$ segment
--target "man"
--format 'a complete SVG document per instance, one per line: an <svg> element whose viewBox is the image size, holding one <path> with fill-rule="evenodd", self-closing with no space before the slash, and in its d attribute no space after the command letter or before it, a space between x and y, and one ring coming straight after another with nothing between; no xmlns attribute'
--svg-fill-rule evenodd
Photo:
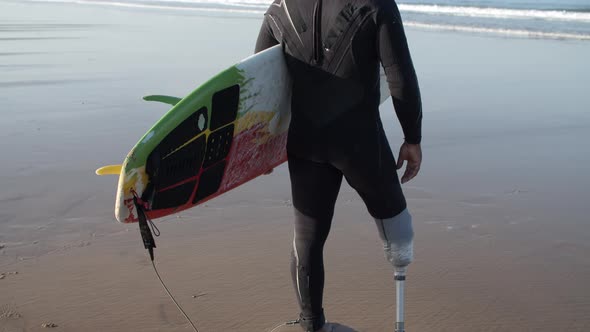
<svg viewBox="0 0 590 332"><path fill-rule="evenodd" d="M288 136L287 150L295 217L295 226L291 270L298 300L301 310L299 322L306 332L330 331L329 324L325 323L322 301L324 283L323 248L330 229L335 203L343 177L359 193L376 222L387 257L397 270L403 270L412 260L413 233L411 220L396 172L407 161L407 166L401 180L403 184L418 174L421 162L421 102L419 88L398 9L393 0L275 0L266 13L256 45L256 53L277 44L282 44L292 81L292 115ZM384 132L379 114L379 64L384 68L395 110L405 136L405 141L401 146L397 166Z"/></svg>

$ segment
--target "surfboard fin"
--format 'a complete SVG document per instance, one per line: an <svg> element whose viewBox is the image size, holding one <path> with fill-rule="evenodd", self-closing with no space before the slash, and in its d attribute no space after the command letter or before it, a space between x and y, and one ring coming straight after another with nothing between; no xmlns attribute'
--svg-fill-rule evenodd
<svg viewBox="0 0 590 332"><path fill-rule="evenodd" d="M98 168L95 172L96 174L101 176L106 175L119 175L121 171L122 167L122 165L118 164L120 165L109 165Z"/></svg>
<svg viewBox="0 0 590 332"><path fill-rule="evenodd" d="M174 97L175 96L157 95L150 95L143 97L143 100L148 101L152 101L159 102L167 104L174 106L180 101L182 100L182 98Z"/></svg>

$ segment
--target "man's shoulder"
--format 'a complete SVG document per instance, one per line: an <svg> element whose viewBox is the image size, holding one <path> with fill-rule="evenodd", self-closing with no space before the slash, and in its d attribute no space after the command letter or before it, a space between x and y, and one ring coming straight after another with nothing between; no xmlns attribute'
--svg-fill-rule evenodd
<svg viewBox="0 0 590 332"><path fill-rule="evenodd" d="M284 6L284 4L285 0L273 0L270 5L266 12L266 14L280 8Z"/></svg>
<svg viewBox="0 0 590 332"><path fill-rule="evenodd" d="M392 14L395 18L395 13L398 12L397 5L394 0L364 0L373 10L377 15L379 17L389 18Z"/></svg>
<svg viewBox="0 0 590 332"><path fill-rule="evenodd" d="M279 7L283 6L284 1L285 2L289 2L286 0L273 0L271 3L271 8L272 6ZM290 0L292 1L294 0Z"/></svg>
<svg viewBox="0 0 590 332"><path fill-rule="evenodd" d="M370 8L372 12L391 11L391 10L395 4L394 0L347 0L354 3L355 2L358 7L361 7Z"/></svg>
<svg viewBox="0 0 590 332"><path fill-rule="evenodd" d="M365 0L370 6L378 10L389 10L397 5L394 0Z"/></svg>

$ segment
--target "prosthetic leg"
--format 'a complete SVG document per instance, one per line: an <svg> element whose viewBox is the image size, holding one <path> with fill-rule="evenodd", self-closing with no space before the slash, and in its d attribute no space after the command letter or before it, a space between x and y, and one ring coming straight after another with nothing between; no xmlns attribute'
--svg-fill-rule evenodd
<svg viewBox="0 0 590 332"><path fill-rule="evenodd" d="M410 264L413 258L413 233L411 216L407 210L407 208L393 218L383 219L375 219L381 240L382 240L386 258L394 266L394 278L396 285L396 317L395 332L405 332L404 309L404 285L406 277L407 266Z"/></svg>

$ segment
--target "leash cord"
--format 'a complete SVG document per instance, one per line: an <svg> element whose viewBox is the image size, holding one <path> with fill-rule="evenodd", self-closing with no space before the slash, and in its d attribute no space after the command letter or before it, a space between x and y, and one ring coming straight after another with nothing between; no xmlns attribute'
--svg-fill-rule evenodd
<svg viewBox="0 0 590 332"><path fill-rule="evenodd" d="M174 303L178 309L183 315L185 318L190 324L195 332L199 332L197 328L185 312L177 302L166 286L161 277L157 269L153 260L151 261L152 265L157 276L161 284L170 298Z"/></svg>
<svg viewBox="0 0 590 332"><path fill-rule="evenodd" d="M199 332L195 325L175 299L163 281L156 267L154 260L154 254L153 249L156 248L155 242L152 235L152 231L156 236L160 236L160 231L151 219L144 212L145 204L141 198L133 191L135 206L137 210L140 232L145 248L148 250L153 268L157 277L165 291L181 313L190 324L195 332Z"/></svg>

